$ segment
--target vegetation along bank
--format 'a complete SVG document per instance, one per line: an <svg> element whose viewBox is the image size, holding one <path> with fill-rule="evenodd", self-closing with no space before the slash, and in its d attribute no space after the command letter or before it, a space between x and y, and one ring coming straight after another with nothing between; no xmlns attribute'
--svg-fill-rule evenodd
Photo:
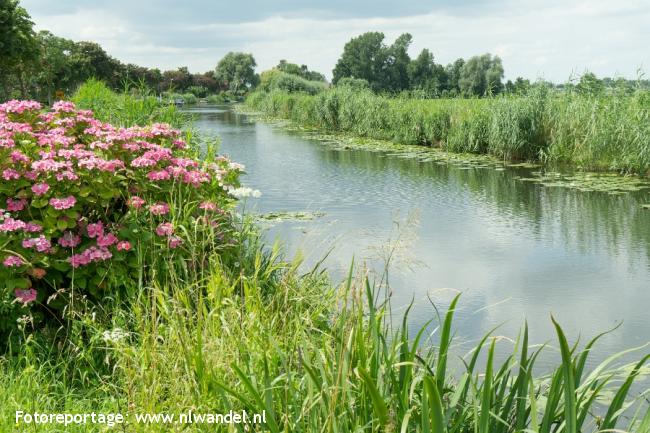
<svg viewBox="0 0 650 433"><path fill-rule="evenodd" d="M422 99L378 95L370 91L343 84L313 95L281 89L259 90L249 95L245 103L247 107L273 117L289 119L299 124L364 137L393 141L399 143L432 146L451 152L466 152L492 155L505 160L527 160L548 163L564 163L578 168L592 170L606 170L644 175L650 175L650 92L639 90L635 92L613 92L593 94L570 91L559 92L541 85L532 87L525 95L506 95L486 98Z"/></svg>

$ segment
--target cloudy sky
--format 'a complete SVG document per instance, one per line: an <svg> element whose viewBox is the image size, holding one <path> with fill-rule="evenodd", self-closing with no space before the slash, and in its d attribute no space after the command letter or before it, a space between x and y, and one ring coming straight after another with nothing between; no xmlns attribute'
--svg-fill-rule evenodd
<svg viewBox="0 0 650 433"><path fill-rule="evenodd" d="M23 0L22 4L31 15L38 29L47 29L58 35L76 40L90 40L98 42L113 56L125 62L166 69L188 66L191 72L204 72L213 68L227 51L252 52L257 61L259 71L270 68L283 58L296 63L304 63L329 77L346 41L359 34L370 30L384 32L389 43L402 32L413 34L412 57L423 48L430 48L438 63L446 64L457 58L488 52L502 56L507 77L545 78L559 83L588 69L600 76L623 76L635 79L639 67L650 71L650 2L646 0L629 0L618 2L607 0L444 0L422 1L368 0L333 0L321 1L299 0L183 0L116 0L100 2L93 0Z"/></svg>

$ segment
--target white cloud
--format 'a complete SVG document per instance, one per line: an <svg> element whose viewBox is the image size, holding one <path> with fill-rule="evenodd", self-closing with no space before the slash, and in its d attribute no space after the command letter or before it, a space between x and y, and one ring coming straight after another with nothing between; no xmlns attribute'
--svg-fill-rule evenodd
<svg viewBox="0 0 650 433"><path fill-rule="evenodd" d="M650 30L646 24L650 19L650 6L641 0L619 4L604 0L555 2L530 1L517 3L505 0L490 9L483 7L475 12L471 8L394 18L358 18L336 19L330 18L278 15L256 21L237 23L207 22L204 16L200 23L166 21L138 25L138 17L121 18L119 13L95 9L82 9L63 15L40 15L38 9L27 6L38 27L72 39L98 41L114 56L124 61L168 69L184 65L197 72L212 69L221 56L231 50L251 51L258 61L261 70L271 67L283 58L304 64L329 75L347 40L368 30L384 31L388 43L403 32L409 32L414 36L413 55L423 48L431 48L438 62L446 64L458 58L489 52L499 54L503 59L507 78L513 78L520 75L532 79L542 76L555 81L564 81L572 73L589 69L602 76L618 74L634 78L638 66L650 64L650 53L645 46L650 37Z"/></svg>

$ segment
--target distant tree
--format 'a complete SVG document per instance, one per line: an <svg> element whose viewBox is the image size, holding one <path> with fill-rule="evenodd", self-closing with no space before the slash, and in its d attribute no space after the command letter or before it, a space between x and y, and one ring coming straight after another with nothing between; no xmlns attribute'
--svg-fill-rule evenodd
<svg viewBox="0 0 650 433"><path fill-rule="evenodd" d="M220 89L219 83L214 76L214 72L210 71L202 74L193 74L193 81L196 86L204 87L207 91L207 92L212 94L217 93Z"/></svg>
<svg viewBox="0 0 650 433"><path fill-rule="evenodd" d="M9 97L11 89L11 80L15 79L19 85L21 95L27 98L27 84L25 75L30 63L35 62L39 52L31 18L25 9L20 6L18 0L0 0L0 95L4 98Z"/></svg>
<svg viewBox="0 0 650 433"><path fill-rule="evenodd" d="M398 91L408 88L408 66L411 61L407 51L413 37L407 33L401 35L390 47L383 44L384 34L380 32L368 32L353 38L344 46L344 50L333 71L333 80L335 84L344 77L358 78L367 80L374 91Z"/></svg>
<svg viewBox="0 0 650 433"><path fill-rule="evenodd" d="M465 63L465 59L459 58L455 62L448 64L445 68L445 74L447 81L447 83L444 89L447 96L454 96L460 93L460 86L459 84L461 75L461 71Z"/></svg>
<svg viewBox="0 0 650 433"><path fill-rule="evenodd" d="M408 67L410 87L414 90L423 90L428 96L439 96L447 86L447 74L444 68L440 65L435 64L433 54L427 49L423 49L417 58L413 59L410 63Z"/></svg>
<svg viewBox="0 0 650 433"><path fill-rule="evenodd" d="M193 83L193 77L186 66L180 67L176 70L170 70L162 72L162 81L161 83L162 91L172 91L185 92Z"/></svg>
<svg viewBox="0 0 650 433"><path fill-rule="evenodd" d="M493 56L489 54L485 54L480 56L475 56L467 60L460 70L459 87L461 93L471 96L484 96L501 92L503 86L501 81L503 77L504 72L501 60L498 56Z"/></svg>
<svg viewBox="0 0 650 433"><path fill-rule="evenodd" d="M123 74L124 67L119 61L108 55L104 49L98 44L93 42L81 41L74 44L69 58L72 70L75 71L76 77L78 82L82 82L91 77L105 81L110 87L115 88L120 87Z"/></svg>
<svg viewBox="0 0 650 433"><path fill-rule="evenodd" d="M310 71L306 65L298 65L294 63L290 63L283 59L279 63L275 68L286 73L296 75L302 78L312 81L320 81L325 82L326 80L324 75L318 72L314 71Z"/></svg>
<svg viewBox="0 0 650 433"><path fill-rule="evenodd" d="M259 78L255 71L256 63L252 54L237 52L228 52L219 62L215 70L215 77L217 81L235 93L239 93L243 90L254 87L258 82Z"/></svg>
<svg viewBox="0 0 650 433"><path fill-rule="evenodd" d="M594 95L603 94L605 87L603 81L597 78L596 74L589 72L584 73L576 86L576 91L581 94L588 95Z"/></svg>
<svg viewBox="0 0 650 433"><path fill-rule="evenodd" d="M37 40L40 50L39 62L32 76L34 89L39 98L46 100L50 103L54 95L55 91L60 90L69 93L77 84L79 75L79 71L74 70L71 60L71 56L73 52L75 45L74 41L59 37L54 35L48 31L42 31L37 34Z"/></svg>
<svg viewBox="0 0 650 433"><path fill-rule="evenodd" d="M504 86L505 92L510 94L525 95L530 91L531 85L530 81L521 77L517 77L514 83L509 79Z"/></svg>
<svg viewBox="0 0 650 433"><path fill-rule="evenodd" d="M384 38L384 34L380 32L368 32L353 38L345 44L343 53L337 62L333 71L333 83L335 84L344 77L348 77L364 79L369 82L372 87L378 81L378 77L382 70L384 62L385 51L385 47L383 43Z"/></svg>

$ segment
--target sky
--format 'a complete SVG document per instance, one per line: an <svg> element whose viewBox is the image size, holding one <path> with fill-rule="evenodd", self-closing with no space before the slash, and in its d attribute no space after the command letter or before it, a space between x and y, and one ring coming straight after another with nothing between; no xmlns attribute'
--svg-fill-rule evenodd
<svg viewBox="0 0 650 433"><path fill-rule="evenodd" d="M30 14L38 30L47 29L60 36L75 40L88 40L100 43L108 53L121 61L164 70L187 66L191 72L204 72L214 69L219 59L229 51L252 52L258 64L258 72L268 69L284 59L323 73L329 78L346 42L351 38L367 31L382 31L389 45L400 33L409 32L413 37L410 53L413 58L424 48L431 50L437 63L447 64L460 57L466 58L488 52L502 57L507 79L519 76L533 80L540 78L560 83L588 71L604 76L636 78L640 69L650 70L650 0L629 0L616 2L611 0L436 0L430 1L362 0L333 0L321 1L299 0L228 0L117 0L98 2L94 0L22 0L22 4Z"/></svg>

